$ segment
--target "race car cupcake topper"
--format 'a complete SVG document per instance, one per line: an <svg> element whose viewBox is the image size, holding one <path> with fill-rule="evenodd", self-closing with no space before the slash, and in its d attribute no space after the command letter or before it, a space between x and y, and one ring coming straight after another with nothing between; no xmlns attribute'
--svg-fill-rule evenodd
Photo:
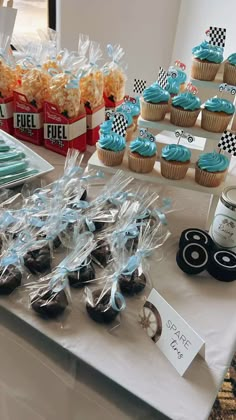
<svg viewBox="0 0 236 420"><path fill-rule="evenodd" d="M219 86L220 96L222 99L223 93L227 92L234 96L236 93L236 86L230 85L226 83L221 83Z"/></svg>
<svg viewBox="0 0 236 420"><path fill-rule="evenodd" d="M186 65L179 60L176 60L174 64L176 68L177 67L179 68L183 71L187 70L186 69Z"/></svg>
<svg viewBox="0 0 236 420"><path fill-rule="evenodd" d="M198 92L198 90L196 86L195 86L190 82L188 82L186 88L187 92L192 93L194 95L196 95Z"/></svg>
<svg viewBox="0 0 236 420"><path fill-rule="evenodd" d="M144 139L149 139L151 141L155 142L155 138L148 130L144 128L140 128L139 132L141 133L139 134L141 138L142 137Z"/></svg>

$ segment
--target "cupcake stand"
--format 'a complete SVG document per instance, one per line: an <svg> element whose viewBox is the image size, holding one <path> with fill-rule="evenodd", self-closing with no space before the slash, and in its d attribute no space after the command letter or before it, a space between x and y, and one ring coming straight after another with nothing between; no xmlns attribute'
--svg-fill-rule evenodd
<svg viewBox="0 0 236 420"><path fill-rule="evenodd" d="M209 152L216 149L221 136L221 133L210 133L202 129L198 122L194 127L183 129L194 136L199 145L205 145L199 150L195 149L193 152L193 161L188 171L186 177L182 180L172 180L162 177L160 170L160 163L158 159L155 165L153 171L147 174L142 174L133 172L128 169L128 159L126 154L122 163L119 167L108 167L99 161L96 151L89 161L89 168L98 168L110 173L114 173L119 169L125 170L128 174L139 180L153 184L170 186L205 193L210 195L210 203L206 223L206 227L209 228L220 196L222 191L226 186L235 184L236 180L235 176L228 174L226 180L219 187L211 188L202 186L196 183L194 177L195 171L194 166L199 154L203 152ZM161 149L166 145L162 142L162 133L166 139L169 136L169 142L178 143L174 133L179 128L170 123L169 116L168 113L164 121L154 122L145 120L139 117L138 123L139 127L147 128L153 132L163 132L156 136L158 148L158 156L161 156ZM190 144L185 143L186 146L191 147L195 147L194 142Z"/></svg>

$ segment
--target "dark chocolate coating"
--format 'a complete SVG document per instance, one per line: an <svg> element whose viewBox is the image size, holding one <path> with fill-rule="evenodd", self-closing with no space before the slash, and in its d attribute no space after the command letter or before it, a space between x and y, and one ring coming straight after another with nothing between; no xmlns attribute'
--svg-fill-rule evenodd
<svg viewBox="0 0 236 420"><path fill-rule="evenodd" d="M59 248L61 244L61 240L60 240L59 236L56 236L53 240L53 248L55 249ZM46 238L46 235L40 235L36 238L39 240L43 240L42 239Z"/></svg>
<svg viewBox="0 0 236 420"><path fill-rule="evenodd" d="M132 296L142 292L146 285L146 276L142 272L139 276L139 272L137 268L132 274L131 276L121 275L119 277L119 284L121 292L125 295Z"/></svg>
<svg viewBox="0 0 236 420"><path fill-rule="evenodd" d="M97 248L92 251L91 256L95 258L103 267L106 267L110 261L111 259L111 252L109 244L104 240L100 240L97 244ZM97 262L95 261L94 261L95 263Z"/></svg>
<svg viewBox="0 0 236 420"><path fill-rule="evenodd" d="M104 225L105 227L105 222L99 222L90 220L94 223L95 228L95 232L97 232L103 229ZM86 226L88 225L85 225L87 229L88 230L90 229Z"/></svg>
<svg viewBox="0 0 236 420"><path fill-rule="evenodd" d="M128 239L125 245L125 246L128 251L133 250L131 251L136 252L138 247L138 242L139 238L137 236L136 238L132 238Z"/></svg>
<svg viewBox="0 0 236 420"><path fill-rule="evenodd" d="M68 273L68 279L71 287L77 288L81 288L85 286L88 281L91 280L95 279L96 273L95 275L95 270L93 265L91 261L89 264L81 267L80 270ZM78 272L79 274L79 279L78 276Z"/></svg>
<svg viewBox="0 0 236 420"><path fill-rule="evenodd" d="M87 190L85 189L80 199L81 201L85 201L87 197Z"/></svg>
<svg viewBox="0 0 236 420"><path fill-rule="evenodd" d="M119 312L112 308L111 304L110 303L110 292L107 292L95 306L91 306L89 302L86 303L86 308L89 315L94 321L100 323L104 324L108 324L113 321L114 321L117 316ZM98 299L102 291L103 290L100 290L93 293L94 300ZM116 298L116 303L117 307L119 307L119 303L117 299Z"/></svg>
<svg viewBox="0 0 236 420"><path fill-rule="evenodd" d="M0 252L1 254L2 250L3 243L1 235L0 236Z"/></svg>
<svg viewBox="0 0 236 420"><path fill-rule="evenodd" d="M56 294L51 291L47 292L42 296L38 295L32 299L31 304L32 309L39 314L44 317L50 318L54 318L60 315L65 310L68 305L68 301L65 293L64 290L62 290Z"/></svg>
<svg viewBox="0 0 236 420"><path fill-rule="evenodd" d="M142 224L149 223L150 225L150 227L154 227L157 222L156 218L154 216L150 215L149 215L146 217L141 219L137 219L136 222L139 223L144 223ZM141 228L141 226L138 226L139 231Z"/></svg>
<svg viewBox="0 0 236 420"><path fill-rule="evenodd" d="M45 246L41 248L27 252L24 257L24 263L26 267L32 274L43 273L49 270L51 270L51 255L49 246Z"/></svg>
<svg viewBox="0 0 236 420"><path fill-rule="evenodd" d="M4 267L0 267L0 294L3 295L8 295L13 292L13 290L21 285L22 275L19 269L14 265L10 264L7 268Z"/></svg>

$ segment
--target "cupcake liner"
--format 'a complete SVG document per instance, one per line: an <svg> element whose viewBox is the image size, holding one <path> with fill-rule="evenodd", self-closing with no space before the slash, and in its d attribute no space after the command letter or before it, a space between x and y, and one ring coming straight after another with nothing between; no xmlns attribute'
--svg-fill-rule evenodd
<svg viewBox="0 0 236 420"><path fill-rule="evenodd" d="M139 116L138 114L137 116L133 116L134 130L134 132L137 128L137 124Z"/></svg>
<svg viewBox="0 0 236 420"><path fill-rule="evenodd" d="M156 155L151 157L144 157L135 155L131 152L129 150L128 157L128 161L129 169L130 169L135 172L140 173L148 173L152 171L155 163L156 161Z"/></svg>
<svg viewBox="0 0 236 420"><path fill-rule="evenodd" d="M125 134L126 141L128 141L132 140L133 132L134 134L135 126L133 122L131 125L127 127L126 132L126 136Z"/></svg>
<svg viewBox="0 0 236 420"><path fill-rule="evenodd" d="M236 66L231 64L230 63L226 61L224 67L223 82L234 86L236 85Z"/></svg>
<svg viewBox="0 0 236 420"><path fill-rule="evenodd" d="M203 109L202 112L201 127L207 131L218 133L221 133L225 131L233 116L234 115L229 115L225 113L223 113L208 111L207 109Z"/></svg>
<svg viewBox="0 0 236 420"><path fill-rule="evenodd" d="M175 161L168 161L165 159L161 157L161 173L163 177L174 180L180 180L184 178L185 177L190 164L190 161L186 162L180 162L176 163Z"/></svg>
<svg viewBox="0 0 236 420"><path fill-rule="evenodd" d="M203 61L193 58L192 60L191 73L191 77L195 79L201 80L210 81L214 80L220 66L220 64Z"/></svg>
<svg viewBox="0 0 236 420"><path fill-rule="evenodd" d="M156 104L146 102L143 98L140 99L141 109L141 117L146 120L153 121L158 121L163 120L165 116L168 111L168 103Z"/></svg>
<svg viewBox="0 0 236 420"><path fill-rule="evenodd" d="M108 166L117 166L121 164L122 163L125 151L125 149L121 151L116 152L104 149L101 148L97 142L96 145L99 160L105 165Z"/></svg>
<svg viewBox="0 0 236 420"><path fill-rule="evenodd" d="M185 110L181 108L177 108L173 106L171 106L170 122L175 125L183 127L191 127L195 125L198 116L201 110L199 109L193 111Z"/></svg>
<svg viewBox="0 0 236 420"><path fill-rule="evenodd" d="M196 163L195 172L195 181L200 185L208 187L217 187L224 181L227 171L228 170L217 172L208 172L199 168L197 164Z"/></svg>

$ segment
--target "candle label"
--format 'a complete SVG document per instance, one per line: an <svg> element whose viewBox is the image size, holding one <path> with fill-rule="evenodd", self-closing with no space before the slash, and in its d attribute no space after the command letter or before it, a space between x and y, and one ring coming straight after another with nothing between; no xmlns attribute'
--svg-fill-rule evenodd
<svg viewBox="0 0 236 420"><path fill-rule="evenodd" d="M139 315L139 322L150 338L163 353L182 377L198 353L199 353L204 357L205 344L204 341L188 324L162 297L154 288L152 290Z"/></svg>

